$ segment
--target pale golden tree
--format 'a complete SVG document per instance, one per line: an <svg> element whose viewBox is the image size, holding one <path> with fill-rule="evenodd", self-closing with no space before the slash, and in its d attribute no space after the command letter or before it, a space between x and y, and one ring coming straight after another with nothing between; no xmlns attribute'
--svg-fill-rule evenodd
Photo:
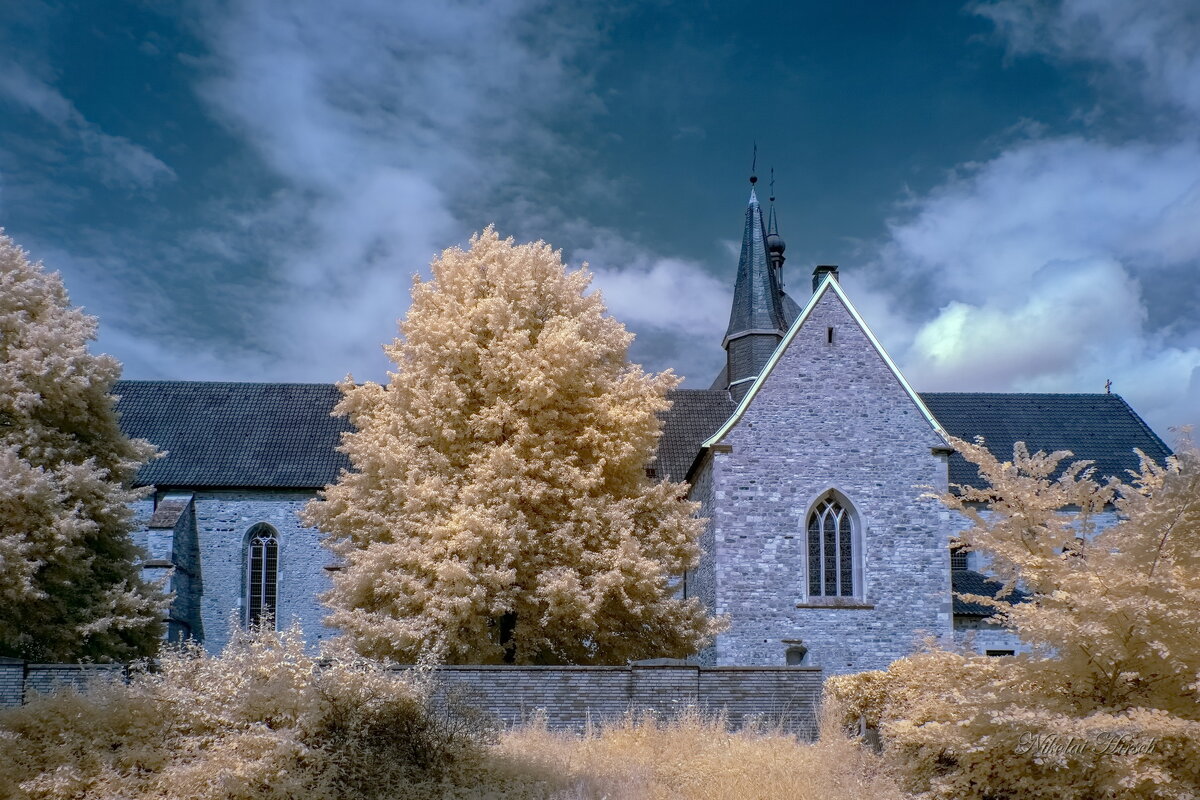
<svg viewBox="0 0 1200 800"><path fill-rule="evenodd" d="M152 654L158 647L164 598L157 588L142 581L134 564L138 553L130 538L133 513L129 504L146 493L129 488L139 466L155 453L147 442L131 440L120 430L110 390L120 373L120 364L110 356L90 354L87 343L95 337L96 319L71 306L59 275L34 264L10 238L0 233L0 654L38 660L123 660Z"/></svg>
<svg viewBox="0 0 1200 800"><path fill-rule="evenodd" d="M830 679L828 689L880 727L886 751L914 789L929 797L1190 798L1200 796L1200 540L1200 453L1186 440L1165 467L1143 458L1141 471L1128 482L1094 482L1082 463L1057 471L1067 452L1029 455L1019 444L1011 462L1000 462L980 443L953 442L979 468L987 488L960 487L941 500L967 515L974 525L961 536L969 547L986 554L1001 576L1029 591L1030 601L1015 604L971 595L969 599L995 606L1001 622L1031 647L1029 652L1001 659L937 649L893 663L887 671ZM1096 531L1095 516L1112 501L1117 523Z"/></svg>
<svg viewBox="0 0 1200 800"><path fill-rule="evenodd" d="M305 520L328 533L327 543L343 564L326 599L333 610L329 620L365 655L409 661L428 656L454 663L619 663L636 658L685 656L698 650L718 629L697 600L677 597L673 579L698 564L700 524L681 484L651 481L644 470L655 452L667 391L678 382L670 372L651 376L626 360L632 335L607 314L586 270L566 272L560 254L543 243L515 245L490 228L472 238L469 249L448 248L432 265L432 280L414 279L411 307L395 342L384 349L396 365L387 385L342 383L343 398L334 413L347 414L357 430L342 442L353 466L306 508Z"/></svg>

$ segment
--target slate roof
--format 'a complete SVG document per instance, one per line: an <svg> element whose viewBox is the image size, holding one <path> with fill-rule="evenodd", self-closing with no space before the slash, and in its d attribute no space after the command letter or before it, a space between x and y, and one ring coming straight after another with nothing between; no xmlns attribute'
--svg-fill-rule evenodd
<svg viewBox="0 0 1200 800"><path fill-rule="evenodd" d="M148 439L169 455L146 465L139 473L138 484L170 488L319 488L335 481L341 468L349 468L348 459L336 450L342 432L352 430L348 419L329 416L341 393L333 384L284 384L154 381L119 381L115 387L122 428L129 436ZM674 390L670 396L674 404L665 421L658 455L652 467L657 477L682 482L705 440L728 418L735 406L726 391Z"/></svg>
<svg viewBox="0 0 1200 800"><path fill-rule="evenodd" d="M677 482L685 480L688 472L699 452L702 443L718 429L737 407L726 390L675 390L668 395L674 404L665 419L656 461L652 466L657 478L665 478Z"/></svg>
<svg viewBox="0 0 1200 800"><path fill-rule="evenodd" d="M1070 450L1074 456L1064 460L1063 466L1078 460L1093 460L1097 477L1128 478L1127 470L1136 470L1140 464L1133 448L1138 448L1160 463L1172 452L1118 394L921 393L921 398L935 417L951 435L970 441L979 434L984 437L989 450L1001 460L1011 460L1014 443L1023 440L1032 452ZM949 482L966 485L981 485L976 468L957 453L950 456Z"/></svg>
<svg viewBox="0 0 1200 800"><path fill-rule="evenodd" d="M779 287L769 263L765 240L766 235L761 208L752 188L745 218L745 225L734 290L734 296L726 338L751 331L777 331L782 333L788 329L781 302Z"/></svg>
<svg viewBox="0 0 1200 800"><path fill-rule="evenodd" d="M146 464L138 474L138 483L163 488L178 487L201 488L319 488L336 480L339 469L350 466L346 457L336 450L342 432L351 430L348 419L329 416L341 393L334 384L180 382L176 381L119 381L114 388L122 429L132 437L145 438L169 453L165 457Z"/></svg>
<svg viewBox="0 0 1200 800"><path fill-rule="evenodd" d="M122 428L131 436L150 440L169 455L142 467L138 483L166 488L319 488L336 480L340 469L350 467L345 456L336 450L342 432L351 430L348 419L329 416L341 393L331 384L218 383L167 381L119 381L115 388ZM1124 470L1136 468L1135 446L1160 462L1171 452L1118 395L1028 395L925 393L922 398L949 433L968 439L980 433L999 457L1010 457L1013 442L1023 439L1033 449L1072 449L1076 457L1096 461L1098 474L1124 477ZM736 405L723 390L676 390L670 395L675 405L666 415L657 458L651 466L657 477L682 482L704 442L733 412ZM950 461L951 483L970 483L978 479L973 467L956 454Z"/></svg>
<svg viewBox="0 0 1200 800"><path fill-rule="evenodd" d="M988 606L960 599L959 594L971 594L995 598L1003 586L1003 582L996 580L974 570L952 570L952 588L954 593L953 606L953 615L958 616L989 617L995 614L996 610ZM1014 603L1025 602L1030 598L1028 594L1017 589L1004 599Z"/></svg>
<svg viewBox="0 0 1200 800"><path fill-rule="evenodd" d="M780 295L780 300L786 326L789 329L803 309L785 292L781 290Z"/></svg>

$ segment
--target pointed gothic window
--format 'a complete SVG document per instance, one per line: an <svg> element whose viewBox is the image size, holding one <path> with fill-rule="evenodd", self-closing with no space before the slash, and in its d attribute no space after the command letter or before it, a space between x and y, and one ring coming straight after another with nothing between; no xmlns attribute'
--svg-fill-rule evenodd
<svg viewBox="0 0 1200 800"><path fill-rule="evenodd" d="M248 534L246 565L246 624L254 626L265 618L270 620L273 628L276 620L279 546L278 535L272 527L263 522L251 528Z"/></svg>
<svg viewBox="0 0 1200 800"><path fill-rule="evenodd" d="M857 597L855 582L855 549L853 523L849 512L834 496L829 496L817 503L809 517L807 533L808 563L808 593L810 597Z"/></svg>

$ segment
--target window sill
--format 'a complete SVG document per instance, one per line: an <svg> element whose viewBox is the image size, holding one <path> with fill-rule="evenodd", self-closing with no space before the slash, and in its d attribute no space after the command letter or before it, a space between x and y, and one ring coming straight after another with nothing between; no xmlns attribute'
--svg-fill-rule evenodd
<svg viewBox="0 0 1200 800"><path fill-rule="evenodd" d="M875 608L874 604L855 598L810 598L809 601L796 604L796 608L848 609L871 610Z"/></svg>

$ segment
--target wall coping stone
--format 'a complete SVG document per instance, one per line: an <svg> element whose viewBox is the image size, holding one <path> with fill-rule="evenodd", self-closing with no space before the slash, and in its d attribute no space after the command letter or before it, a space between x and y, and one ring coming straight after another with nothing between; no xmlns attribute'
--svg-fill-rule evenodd
<svg viewBox="0 0 1200 800"><path fill-rule="evenodd" d="M690 664L680 665L636 665L629 665L447 665L432 667L433 671L553 671L610 672L640 670L681 670L711 672L781 672L779 671L820 673L824 670L818 666L767 665L733 665L711 666ZM410 664L396 664L388 667L393 670L409 670L417 667Z"/></svg>
<svg viewBox="0 0 1200 800"><path fill-rule="evenodd" d="M126 665L121 663L88 663L74 664L52 663L28 663L27 668L31 670L44 671L54 670L69 671L79 671L99 669L102 670L121 670L126 668Z"/></svg>

